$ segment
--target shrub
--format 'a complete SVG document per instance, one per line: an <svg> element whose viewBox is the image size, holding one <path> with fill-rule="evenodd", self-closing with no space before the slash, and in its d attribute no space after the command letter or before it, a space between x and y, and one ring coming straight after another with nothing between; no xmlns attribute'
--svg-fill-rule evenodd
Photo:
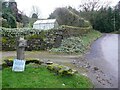
<svg viewBox="0 0 120 90"><path fill-rule="evenodd" d="M49 17L50 18L56 18L60 26L61 25L66 25L80 27L84 27L87 25L83 25L85 24L85 19L82 18L78 15L72 11L64 7L62 8L56 8L56 10L52 13L51 14ZM91 26L90 23L89 26ZM88 25L86 26L88 27Z"/></svg>
<svg viewBox="0 0 120 90"><path fill-rule="evenodd" d="M63 39L61 46L58 48L54 48L50 50L54 52L58 52L71 53L79 53L83 51L84 49L82 41L80 37L71 37L69 38Z"/></svg>
<svg viewBox="0 0 120 90"><path fill-rule="evenodd" d="M0 20L0 21L2 24L0 24L1 25L3 26L1 27L5 27L8 28L9 26L7 20L2 18L2 20Z"/></svg>

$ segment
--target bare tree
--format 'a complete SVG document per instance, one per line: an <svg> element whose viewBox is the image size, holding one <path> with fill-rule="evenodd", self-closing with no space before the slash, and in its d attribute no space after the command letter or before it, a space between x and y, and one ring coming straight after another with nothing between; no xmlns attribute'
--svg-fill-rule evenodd
<svg viewBox="0 0 120 90"><path fill-rule="evenodd" d="M40 15L40 11L39 7L34 5L35 6L32 6L31 12L31 16L36 15L38 18Z"/></svg>
<svg viewBox="0 0 120 90"><path fill-rule="evenodd" d="M107 6L111 3L109 2L103 2L102 0L102 2L99 0L85 0L83 1L82 1L79 7L80 11L85 11L86 12L93 11L97 11L102 7L109 7Z"/></svg>

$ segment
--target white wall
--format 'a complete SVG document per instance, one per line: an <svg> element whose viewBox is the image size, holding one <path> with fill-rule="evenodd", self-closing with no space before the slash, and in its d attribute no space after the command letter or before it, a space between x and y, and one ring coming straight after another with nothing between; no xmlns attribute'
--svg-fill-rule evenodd
<svg viewBox="0 0 120 90"><path fill-rule="evenodd" d="M54 28L54 23L44 23L40 24L34 24L33 27L35 29L39 29L46 30Z"/></svg>

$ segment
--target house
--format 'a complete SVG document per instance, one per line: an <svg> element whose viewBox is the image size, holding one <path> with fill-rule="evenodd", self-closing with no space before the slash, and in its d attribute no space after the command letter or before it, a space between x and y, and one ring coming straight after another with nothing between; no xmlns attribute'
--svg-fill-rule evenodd
<svg viewBox="0 0 120 90"><path fill-rule="evenodd" d="M56 19L43 19L41 20L36 20L38 21L34 22L33 27L35 29L48 30L48 29L57 28L58 27L58 23L57 23Z"/></svg>

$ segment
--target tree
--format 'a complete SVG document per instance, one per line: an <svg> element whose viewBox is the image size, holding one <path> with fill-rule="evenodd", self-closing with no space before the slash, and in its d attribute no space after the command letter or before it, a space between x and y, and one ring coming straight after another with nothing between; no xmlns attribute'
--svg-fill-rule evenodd
<svg viewBox="0 0 120 90"><path fill-rule="evenodd" d="M29 17L25 15L22 15L22 19L23 27L27 27L29 23Z"/></svg>
<svg viewBox="0 0 120 90"><path fill-rule="evenodd" d="M2 18L7 20L7 22L10 28L16 28L17 24L16 26L16 21L14 16L12 15L11 10L9 7L9 2L2 2ZM4 25L3 24L3 26L4 26Z"/></svg>
<svg viewBox="0 0 120 90"><path fill-rule="evenodd" d="M119 29L120 31L120 0L116 6L115 5L114 14L114 29L118 31Z"/></svg>
<svg viewBox="0 0 120 90"><path fill-rule="evenodd" d="M4 1L5 0L0 0L0 12L2 12L2 4Z"/></svg>
<svg viewBox="0 0 120 90"><path fill-rule="evenodd" d="M22 22L22 15L17 11L19 11L17 7L17 2L16 4L15 0L9 0L9 3L8 8L10 8L11 14L15 17L17 22Z"/></svg>
<svg viewBox="0 0 120 90"><path fill-rule="evenodd" d="M6 1L2 2L2 17L7 20L8 23L10 28L16 28L17 26L16 22L18 22L22 23L22 15L23 14L19 13L19 11L17 7L17 2L16 4L15 0L9 0L8 2Z"/></svg>
<svg viewBox="0 0 120 90"><path fill-rule="evenodd" d="M2 13L2 17L7 20L9 27L10 28L16 28L17 26L17 24L14 16L8 13L4 13L3 15Z"/></svg>
<svg viewBox="0 0 120 90"><path fill-rule="evenodd" d="M67 9L76 14L76 15L80 15L79 11L78 11L74 8L70 6L69 5Z"/></svg>
<svg viewBox="0 0 120 90"><path fill-rule="evenodd" d="M34 13L32 14L32 18L38 19L38 15Z"/></svg>
<svg viewBox="0 0 120 90"><path fill-rule="evenodd" d="M39 19L38 18L40 15L40 11L39 7L35 6L32 6L32 11L31 9L32 17L33 18Z"/></svg>
<svg viewBox="0 0 120 90"><path fill-rule="evenodd" d="M109 5L110 2L105 3L104 1L102 4L100 0L86 0L88 1L83 1L85 2L81 3L80 8L80 16L83 17L89 21L90 21L91 25L92 23L93 28L99 31L108 33L111 32L118 30L118 26L120 26L120 19L119 19L120 17L118 13L118 11L116 11L113 7L112 9ZM119 6L119 2L116 7L117 7L117 10Z"/></svg>
<svg viewBox="0 0 120 90"><path fill-rule="evenodd" d="M88 12L93 11L97 11L101 9L103 7L107 7L109 4L110 3L106 3L102 1L102 2L99 0L85 0L83 1L82 1L79 7L79 10L82 11Z"/></svg>
<svg viewBox="0 0 120 90"><path fill-rule="evenodd" d="M85 22L83 18L81 18L76 14L68 9L64 7L65 8L56 8L56 10L52 13L50 14L49 18L52 19L57 19L57 20L60 26L61 25L67 25L71 26L84 27L85 23L84 25Z"/></svg>
<svg viewBox="0 0 120 90"><path fill-rule="evenodd" d="M117 5L115 7L116 11L117 9L119 13L120 11L120 0Z"/></svg>
<svg viewBox="0 0 120 90"><path fill-rule="evenodd" d="M94 19L94 23L92 24L94 29L98 30L98 31L107 33L115 31L114 30L114 20L113 22L114 15L113 10L110 6L109 8L105 9L107 8L101 8L97 13L95 18Z"/></svg>
<svg viewBox="0 0 120 90"><path fill-rule="evenodd" d="M80 16L86 18L84 19L91 21L89 22L94 23L94 19L96 16L97 11L98 11L102 8L108 8L109 2L106 3L102 1L101 3L101 0L85 0L83 1L82 1L79 7L80 15Z"/></svg>

